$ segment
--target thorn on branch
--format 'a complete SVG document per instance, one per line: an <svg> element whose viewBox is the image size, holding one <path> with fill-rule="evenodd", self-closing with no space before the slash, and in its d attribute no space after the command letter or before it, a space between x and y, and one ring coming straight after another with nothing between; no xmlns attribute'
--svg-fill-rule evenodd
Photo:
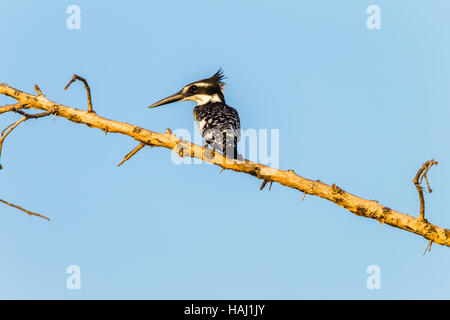
<svg viewBox="0 0 450 320"><path fill-rule="evenodd" d="M92 107L91 93L90 88L85 78L79 76L76 74L74 74L72 78L69 82L64 89L66 91L72 83L78 80L83 82L86 90L87 91L88 109L87 111L90 112L95 112Z"/></svg>
<svg viewBox="0 0 450 320"><path fill-rule="evenodd" d="M139 145L127 154L124 158L118 165L119 166L121 166L124 162L128 160L146 145L145 143L142 143Z"/></svg>
<svg viewBox="0 0 450 320"><path fill-rule="evenodd" d="M261 186L260 187L261 192L264 188L265 188L266 184L270 182L269 189L270 192L273 182L274 181L264 180Z"/></svg>
<svg viewBox="0 0 450 320"><path fill-rule="evenodd" d="M0 198L0 202L1 202L15 208L24 212L31 216L35 216L43 218L49 221L50 221L50 218L47 217L37 213L33 212L32 212L21 207L20 206L9 203L1 199Z"/></svg>
<svg viewBox="0 0 450 320"><path fill-rule="evenodd" d="M426 251L430 252L431 251L431 247L433 242L434 241L430 240L429 243L428 243L426 248L423 254L423 256L428 252Z"/></svg>
<svg viewBox="0 0 450 320"><path fill-rule="evenodd" d="M383 206L382 213L383 211L383 215L382 219L379 220L381 221L379 221L382 226L385 223L386 219L386 217L390 214L392 210L389 207ZM377 200L376 202L378 203Z"/></svg>
<svg viewBox="0 0 450 320"><path fill-rule="evenodd" d="M42 92L36 83L34 87L35 89L35 90L38 94L38 96L44 96L42 93Z"/></svg>
<svg viewBox="0 0 450 320"><path fill-rule="evenodd" d="M425 221L425 202L423 193L423 189L421 185L421 184L424 178L427 184L428 190L431 194L432 190L428 181L427 174L430 169L433 165L438 165L438 162L433 159L430 160L425 162L418 171L416 175L413 180L414 183L417 189L419 196L420 204L420 208L419 219Z"/></svg>

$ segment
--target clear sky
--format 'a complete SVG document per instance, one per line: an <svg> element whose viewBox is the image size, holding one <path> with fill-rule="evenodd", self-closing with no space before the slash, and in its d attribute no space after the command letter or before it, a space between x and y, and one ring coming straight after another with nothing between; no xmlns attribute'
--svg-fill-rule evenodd
<svg viewBox="0 0 450 320"><path fill-rule="evenodd" d="M412 180L421 163L434 157L440 163L428 174L434 193L426 194L427 218L439 226L450 227L450 153L449 130L450 44L450 1L267 1L193 0L189 1L137 1L115 2L95 1L1 1L0 6L0 27L2 31L0 81L31 93L36 82L49 99L74 107L86 108L86 96L82 83L75 83L66 93L62 90L74 72L88 79L92 91L94 108L100 115L157 131L187 127L193 134L192 102L182 102L155 109L145 108L190 82L210 76L221 66L227 76L226 102L239 110L243 129L279 129L279 168L292 169L304 177L335 183L350 192L405 213L416 215L420 205ZM226 171L219 175L220 168L208 165L174 165L169 149L145 148L120 168L115 165L138 143L123 135L107 134L57 117L26 121L8 137L3 147L0 198L52 217L50 222L23 214L8 206L0 205L0 298L83 299L104 298L172 299L269 299L340 298L347 299L450 298L450 248L434 245L430 253L422 257L427 241L419 236L356 216L326 200L308 196L301 202L302 194L274 183L271 191L258 191L261 181L247 175ZM381 29L369 30L366 25L368 5L377 5L381 10ZM381 289L368 290L366 269L373 264L380 268ZM81 29L67 29L68 6L77 5L81 11ZM79 265L82 289L67 289L68 266ZM1 115L1 128L20 118L16 115ZM0 96L0 104L12 103L11 99Z"/></svg>

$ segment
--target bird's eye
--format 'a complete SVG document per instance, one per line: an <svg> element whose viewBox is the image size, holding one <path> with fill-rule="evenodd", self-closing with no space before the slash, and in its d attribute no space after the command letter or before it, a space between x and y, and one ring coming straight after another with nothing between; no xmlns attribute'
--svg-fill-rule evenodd
<svg viewBox="0 0 450 320"><path fill-rule="evenodd" d="M191 92L191 93L196 91L197 90L197 86L195 85L191 85L193 86L190 86L188 91Z"/></svg>

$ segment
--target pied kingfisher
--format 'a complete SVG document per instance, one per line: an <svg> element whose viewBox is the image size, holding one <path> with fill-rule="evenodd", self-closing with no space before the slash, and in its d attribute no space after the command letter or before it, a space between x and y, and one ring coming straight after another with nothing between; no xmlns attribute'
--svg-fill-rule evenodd
<svg viewBox="0 0 450 320"><path fill-rule="evenodd" d="M178 92L149 106L149 109L178 101L185 101L187 100L196 102L197 106L193 109L194 119L202 136L208 145L220 151L229 158L235 159L242 158L237 152L237 145L240 138L240 121L238 113L235 109L226 104L224 96L224 75L220 68L219 71L209 78L190 83L185 86Z"/></svg>

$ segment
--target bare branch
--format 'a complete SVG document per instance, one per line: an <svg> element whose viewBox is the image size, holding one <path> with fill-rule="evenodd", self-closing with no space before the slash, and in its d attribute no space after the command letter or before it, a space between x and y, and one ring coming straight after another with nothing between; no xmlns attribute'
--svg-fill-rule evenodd
<svg viewBox="0 0 450 320"><path fill-rule="evenodd" d="M292 170L280 170L246 160L245 162L231 161L217 151L212 158L203 156L206 148L181 139L170 133L157 133L128 123L112 120L81 110L56 103L43 96L38 96L26 93L11 87L6 84L0 84L0 94L12 96L21 103L33 108L44 111L55 110L57 116L65 118L75 123L80 123L98 129L103 132L107 129L109 133L117 133L128 136L139 142L156 147L166 148L178 152L182 155L200 159L223 168L251 175L259 179L277 183L309 195L316 196L330 201L359 216L373 219L388 225L419 235L432 242L450 247L450 230L438 226L419 218L393 210L375 201L362 198L352 194L336 186L331 186L320 181L307 179L297 174Z"/></svg>
<svg viewBox="0 0 450 320"><path fill-rule="evenodd" d="M47 217L37 213L33 212L32 212L21 207L17 205L13 204L12 204L1 199L0 198L0 202L1 202L15 208L24 212L31 216L35 216L43 218L49 221L51 219Z"/></svg>
<svg viewBox="0 0 450 320"><path fill-rule="evenodd" d="M95 112L92 108L91 92L88 83L84 78L79 76L76 74L74 74L72 78L69 82L64 89L66 91L69 87L74 81L78 80L83 82L87 92L88 108L88 112Z"/></svg>

